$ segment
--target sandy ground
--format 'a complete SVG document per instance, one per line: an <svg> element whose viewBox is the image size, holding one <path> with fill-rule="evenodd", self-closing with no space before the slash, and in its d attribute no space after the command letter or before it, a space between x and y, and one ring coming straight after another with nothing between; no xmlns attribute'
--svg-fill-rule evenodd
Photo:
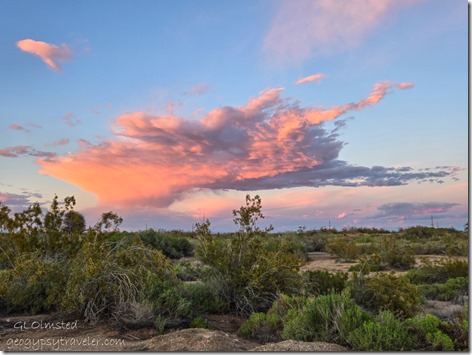
<svg viewBox="0 0 472 355"><path fill-rule="evenodd" d="M343 262L339 261L337 257L332 256L328 253L324 252L310 252L309 255L309 259L306 265L302 266L302 271L317 270L323 270L332 272L343 271L348 271L349 268L358 262ZM421 265L421 259L426 258L432 261L440 260L441 259L447 258L447 256L431 255L417 255L415 258L416 262L416 266ZM454 256L453 259L465 260L465 261L469 260L467 256Z"/></svg>

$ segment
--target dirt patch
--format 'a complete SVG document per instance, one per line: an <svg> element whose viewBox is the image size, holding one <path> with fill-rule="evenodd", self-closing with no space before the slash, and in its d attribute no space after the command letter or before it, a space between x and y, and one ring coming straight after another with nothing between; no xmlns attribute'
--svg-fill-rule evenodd
<svg viewBox="0 0 472 355"><path fill-rule="evenodd" d="M341 262L337 257L325 252L309 252L308 255L308 263L301 268L302 271L321 270L332 272L342 271L343 272L347 272L350 267L356 264L356 262ZM422 259L426 258L427 259L433 262L442 259L448 258L447 256L435 255L416 255L415 258L416 264L416 268L422 264ZM452 256L451 259L468 261L468 256ZM397 273L407 273L403 271Z"/></svg>
<svg viewBox="0 0 472 355"><path fill-rule="evenodd" d="M155 337L145 342L146 349L141 350L156 351L210 351L227 352L248 351L260 344L239 338L237 336L220 331L214 331L206 329L186 329Z"/></svg>
<svg viewBox="0 0 472 355"><path fill-rule="evenodd" d="M262 345L251 350L254 351L260 351L283 352L306 352L333 351L338 352L343 351L347 351L348 349L342 346L335 344L331 343L319 342L306 342L290 340L286 340L281 342Z"/></svg>

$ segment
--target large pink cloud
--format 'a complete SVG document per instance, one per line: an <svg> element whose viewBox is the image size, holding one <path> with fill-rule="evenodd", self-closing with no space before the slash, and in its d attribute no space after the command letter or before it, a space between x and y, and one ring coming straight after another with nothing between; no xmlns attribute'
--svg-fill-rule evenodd
<svg viewBox="0 0 472 355"><path fill-rule="evenodd" d="M16 44L19 49L23 51L37 56L41 58L48 67L57 72L61 72L62 69L58 63L59 62L69 61L73 59L72 56L72 51L70 47L65 44L62 44L58 46L48 43L40 41L29 39L25 39L17 42Z"/></svg>
<svg viewBox="0 0 472 355"><path fill-rule="evenodd" d="M410 179L422 179L424 175L416 175L407 170L376 167L372 168L354 167L336 160L343 145L335 133L326 130L321 123L337 118L346 112L377 104L396 84L388 82L377 83L369 95L361 101L328 108L301 107L299 103L282 97L283 88L267 89L240 107L225 106L208 112L199 120L189 120L170 114L163 116L152 115L142 112L127 113L117 117L114 123L114 139L104 140L98 144L82 143L78 151L68 156L51 159L40 159L41 172L67 181L96 194L102 204L169 206L184 194L199 188L243 190L297 186L350 185L352 180L364 180L364 185L379 186L401 184ZM438 175L431 172L428 178L439 178L449 174L445 171Z"/></svg>

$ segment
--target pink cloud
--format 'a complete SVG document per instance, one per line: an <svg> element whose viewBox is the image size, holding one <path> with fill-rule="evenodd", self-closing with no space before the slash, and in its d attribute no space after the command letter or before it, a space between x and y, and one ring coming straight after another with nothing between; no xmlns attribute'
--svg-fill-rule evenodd
<svg viewBox="0 0 472 355"><path fill-rule="evenodd" d="M69 127L73 127L78 125L82 122L80 120L76 119L74 113L70 112L65 114L60 118L65 122L65 124L69 126Z"/></svg>
<svg viewBox="0 0 472 355"><path fill-rule="evenodd" d="M268 57L280 64L299 64L314 55L343 51L357 46L379 27L386 16L392 17L398 8L410 6L419 1L405 0L383 0L379 1L365 0L298 0L296 1L281 1L274 18L263 41L263 49Z"/></svg>
<svg viewBox="0 0 472 355"><path fill-rule="evenodd" d="M343 212L339 214L338 213L337 219L344 219L347 215L348 217L348 214L344 212Z"/></svg>
<svg viewBox="0 0 472 355"><path fill-rule="evenodd" d="M396 87L402 90L407 89L413 88L414 86L414 84L410 82L401 82L403 83L398 83L397 82Z"/></svg>
<svg viewBox="0 0 472 355"><path fill-rule="evenodd" d="M299 85L310 82L319 82L322 78L326 77L326 75L322 73L319 73L312 75L298 79L295 83L297 85Z"/></svg>
<svg viewBox="0 0 472 355"><path fill-rule="evenodd" d="M23 156L32 156L44 158L46 161L56 156L56 154L51 152L38 151L30 146L16 146L0 149L0 156L12 158L17 158Z"/></svg>
<svg viewBox="0 0 472 355"><path fill-rule="evenodd" d="M210 111L198 120L181 118L171 113L164 116L152 115L142 112L127 113L116 118L113 127L114 139L105 139L95 145L87 143L81 144L78 151L68 156L51 159L38 159L42 173L65 180L97 195L101 203L108 204L167 207L187 193L199 188L248 190L254 186L261 188L279 188L283 186L317 186L333 184L350 186L362 176L362 181L370 186L394 184L404 184L401 171L378 167L373 168L355 167L336 160L343 145L334 133L326 130L320 123L334 119L351 110L359 110L379 102L393 84L385 82L376 85L368 97L358 102L327 108L301 107L298 102L282 97L283 88L267 89L240 107L225 106ZM447 176L448 172L441 172L430 177ZM410 174L406 179L416 179L417 175Z"/></svg>
<svg viewBox="0 0 472 355"><path fill-rule="evenodd" d="M200 96L202 95L210 89L209 85L205 83L199 83L189 89L190 90L185 91L185 94L189 95Z"/></svg>
<svg viewBox="0 0 472 355"><path fill-rule="evenodd" d="M13 124L9 126L9 129L13 130L22 131L29 133L30 131L24 127L20 125L14 124Z"/></svg>
<svg viewBox="0 0 472 355"><path fill-rule="evenodd" d="M48 67L57 72L63 71L58 62L70 61L73 59L72 55L72 51L70 47L65 44L62 44L59 46L40 41L36 41L31 39L25 39L17 42L16 44L19 49L23 51L37 56L41 58Z"/></svg>
<svg viewBox="0 0 472 355"><path fill-rule="evenodd" d="M63 139L50 143L46 143L45 146L61 146L69 144L69 139L65 138L67 139Z"/></svg>

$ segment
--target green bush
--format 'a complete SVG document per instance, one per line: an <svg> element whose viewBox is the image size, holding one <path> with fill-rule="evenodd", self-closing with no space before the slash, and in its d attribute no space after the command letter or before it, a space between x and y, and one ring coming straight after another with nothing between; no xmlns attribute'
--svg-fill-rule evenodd
<svg viewBox="0 0 472 355"><path fill-rule="evenodd" d="M442 322L439 327L443 333L450 337L453 341L454 345L454 350L459 351L465 351L469 350L469 319L468 304L466 304L461 312L456 313L454 317L451 321L446 322Z"/></svg>
<svg viewBox="0 0 472 355"><path fill-rule="evenodd" d="M305 305L300 309L290 309L287 314L283 319L283 330L281 335L283 339L291 339L303 341L315 341L332 342L345 345L349 344L348 335L355 329L371 318L370 314L360 309L349 296L346 292L342 294L329 294L308 299Z"/></svg>
<svg viewBox="0 0 472 355"><path fill-rule="evenodd" d="M396 319L394 315L388 311L384 311L379 314L377 319L365 322L359 327L350 332L349 337L349 341L354 351L409 351L413 349L415 339L405 328L400 321Z"/></svg>
<svg viewBox="0 0 472 355"><path fill-rule="evenodd" d="M206 283L202 282L183 283L184 297L191 303L191 307L194 313L221 314L227 312L229 309L227 301L219 295L217 289Z"/></svg>
<svg viewBox="0 0 472 355"><path fill-rule="evenodd" d="M239 334L244 337L264 342L274 342L282 340L281 335L283 328L283 318L287 315L290 310L295 310L300 311L306 303L306 298L298 296L291 296L280 294L267 313L256 312L251 314L248 320L243 323L239 330Z"/></svg>
<svg viewBox="0 0 472 355"><path fill-rule="evenodd" d="M194 318L193 318L191 322L190 323L190 328L202 328L207 329L209 328L209 324L208 321L199 316Z"/></svg>
<svg viewBox="0 0 472 355"><path fill-rule="evenodd" d="M289 252L285 248L286 244L282 243L277 251L267 251L264 246L263 237L267 235L268 230L263 231L256 226L257 220L264 217L261 211L261 201L258 195L252 200L248 194L246 198L246 205L233 212L235 224L239 226L239 230L227 243L219 237L211 234L209 221L196 225L197 237L199 241L197 254L202 261L211 268L211 283L218 287L218 292L227 300L231 310L245 314L268 309L279 293L296 293L301 291L301 277L298 271L303 262L298 256Z"/></svg>
<svg viewBox="0 0 472 355"><path fill-rule="evenodd" d="M352 271L364 273L366 274L370 272L377 272L383 270L385 268L382 264L382 260L380 255L376 253L375 253L371 255L366 255L361 258L360 259L358 263L352 266L348 269L348 271Z"/></svg>
<svg viewBox="0 0 472 355"><path fill-rule="evenodd" d="M148 230L139 232L138 233L144 244L146 246L162 251L165 256L172 259L176 259L181 258L185 256L193 256L194 250L193 245L186 237L182 236L175 235L175 233L167 232L163 230L155 231L153 228Z"/></svg>
<svg viewBox="0 0 472 355"><path fill-rule="evenodd" d="M332 255L338 256L341 259L347 261L355 261L359 256L360 251L358 246L356 244L352 239L342 237L338 237L328 242L326 246L326 250Z"/></svg>
<svg viewBox="0 0 472 355"><path fill-rule="evenodd" d="M3 270L0 274L0 298L5 304L8 312L18 312L37 313L57 309L61 302L62 295L67 279L67 263L63 261L42 258L40 253L23 253L16 258L16 264L13 269Z"/></svg>
<svg viewBox="0 0 472 355"><path fill-rule="evenodd" d="M415 335L415 350L428 351L454 351L454 344L450 337L443 333L439 328L442 322L436 317L430 314L426 314L405 320L405 325L410 332Z"/></svg>
<svg viewBox="0 0 472 355"><path fill-rule="evenodd" d="M469 282L467 277L460 277L448 279L446 283L440 284L424 284L418 285L421 292L425 298L430 300L449 301L458 301L464 297L467 293L469 289Z"/></svg>
<svg viewBox="0 0 472 355"><path fill-rule="evenodd" d="M146 290L146 296L153 305L155 314L161 315L164 319L182 319L191 318L193 313L192 304L189 300L184 297L184 291L176 281L167 281L153 275L150 275L148 283L148 287Z"/></svg>
<svg viewBox="0 0 472 355"><path fill-rule="evenodd" d="M445 283L449 278L468 277L469 273L467 261L456 259L442 259L433 263L428 259L422 259L422 264L420 267L408 271L407 276L413 284L422 284Z"/></svg>
<svg viewBox="0 0 472 355"><path fill-rule="evenodd" d="M283 326L282 322L282 318L275 313L263 313L257 312L251 314L248 320L243 323L239 329L238 334L244 337L259 341L264 343L271 342L276 342L281 340L280 333Z"/></svg>
<svg viewBox="0 0 472 355"><path fill-rule="evenodd" d="M386 310L393 312L396 316L404 318L413 316L419 311L421 303L421 295L419 290L415 285L411 283L407 277L400 275L395 275L393 272L389 274L379 273L372 275L364 275L360 273L354 273L352 279L349 283L352 295L357 303L363 307L369 310L377 313Z"/></svg>
<svg viewBox="0 0 472 355"><path fill-rule="evenodd" d="M91 239L84 243L77 255L71 262L67 283L61 305L63 309L82 317L87 321L96 321L100 319L114 318L119 319L120 315L128 312L130 304L146 299L145 291L151 276L160 280L173 279L172 267L169 261L160 251L150 250L139 244L121 244L113 246L107 242L103 242L91 235Z"/></svg>
<svg viewBox="0 0 472 355"><path fill-rule="evenodd" d="M341 292L345 287L348 278L348 274L343 272L329 273L331 272L320 270L314 270L310 271L303 272L304 288L307 293L313 295L323 295L334 292L337 293Z"/></svg>
<svg viewBox="0 0 472 355"><path fill-rule="evenodd" d="M412 268L415 264L414 250L410 247L403 245L394 237L386 237L381 240L379 247L379 252L381 259L381 265L388 266L392 268L403 269L408 269Z"/></svg>

